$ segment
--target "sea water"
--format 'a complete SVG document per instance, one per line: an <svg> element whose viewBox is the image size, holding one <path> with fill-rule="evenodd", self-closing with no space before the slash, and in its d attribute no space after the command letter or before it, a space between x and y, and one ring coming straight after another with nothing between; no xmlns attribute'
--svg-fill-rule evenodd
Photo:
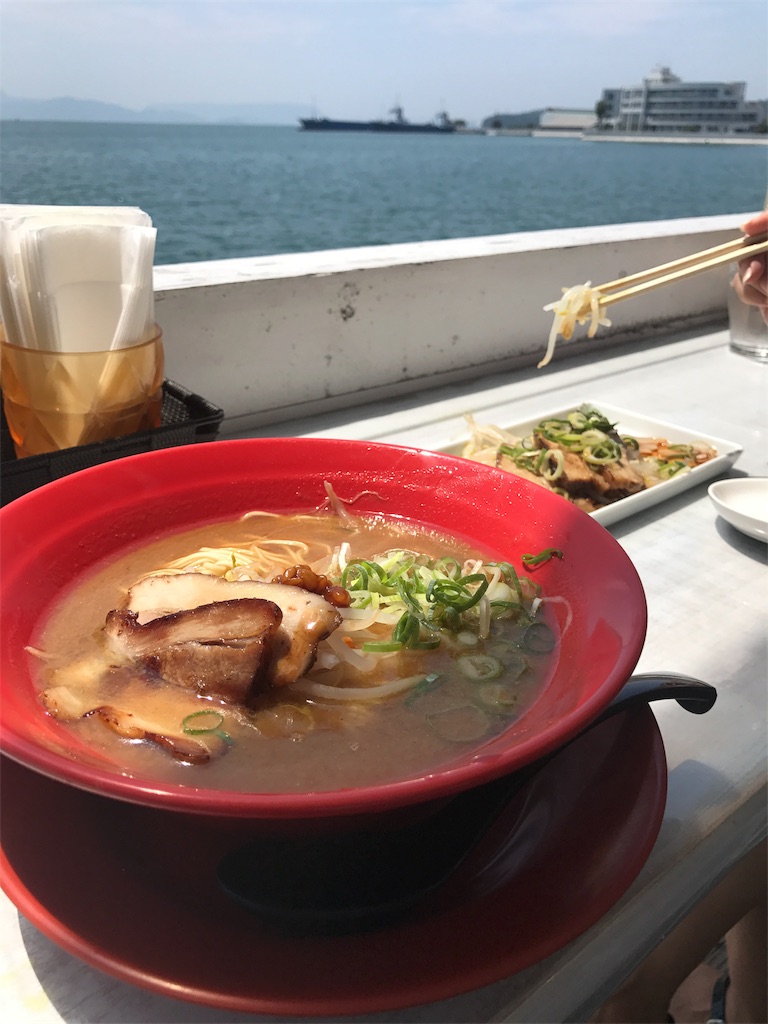
<svg viewBox="0 0 768 1024"><path fill-rule="evenodd" d="M289 253L569 227L731 214L736 229L743 213L762 208L765 193L766 147L743 145L596 143L574 138L302 132L298 127L161 125L44 122L3 122L0 128L0 201L7 203L132 205L147 210L158 230L156 264Z"/></svg>

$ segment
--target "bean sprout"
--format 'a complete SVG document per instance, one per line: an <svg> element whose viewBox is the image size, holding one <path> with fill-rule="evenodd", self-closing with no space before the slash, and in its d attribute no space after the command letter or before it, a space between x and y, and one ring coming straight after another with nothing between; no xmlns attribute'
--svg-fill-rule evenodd
<svg viewBox="0 0 768 1024"><path fill-rule="evenodd" d="M604 316L600 292L591 287L591 281L584 284L562 289L563 295L560 299L543 307L545 311L554 311L554 320L549 334L547 350L543 358L538 364L538 369L546 366L553 356L558 334L566 341L571 340L576 324L589 323L587 335L590 339L595 336L598 326L611 326L611 321Z"/></svg>

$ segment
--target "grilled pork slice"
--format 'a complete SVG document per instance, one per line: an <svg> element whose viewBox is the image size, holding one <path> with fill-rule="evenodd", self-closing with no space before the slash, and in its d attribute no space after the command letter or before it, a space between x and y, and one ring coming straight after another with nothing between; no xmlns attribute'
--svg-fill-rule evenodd
<svg viewBox="0 0 768 1024"><path fill-rule="evenodd" d="M552 490L550 483L543 477L524 467L518 466L512 458L505 455L497 456L493 461L487 463L519 477L544 487L545 489Z"/></svg>
<svg viewBox="0 0 768 1024"><path fill-rule="evenodd" d="M190 732L183 727L191 714L199 724L201 711L219 715L218 707L178 687L165 685L161 679L148 670L134 666L108 667L101 658L82 660L53 673L51 684L41 695L43 705L49 714L65 722L93 716L124 739L149 741L165 749L177 760L193 764L204 764L224 753L228 743L220 730Z"/></svg>
<svg viewBox="0 0 768 1024"><path fill-rule="evenodd" d="M298 586L252 581L229 581L203 573L181 573L147 577L130 589L128 596L128 609L135 613L140 623L146 623L160 617L208 604L246 599L256 599L274 603L282 613L281 623L270 638L270 654L264 677L267 686L277 687L289 684L308 672L315 661L318 643L332 633L342 621L339 612L323 597Z"/></svg>
<svg viewBox="0 0 768 1024"><path fill-rule="evenodd" d="M610 502L645 489L645 481L639 469L632 465L626 457L622 456L617 462L607 464L596 471L602 478L606 486L606 497Z"/></svg>
<svg viewBox="0 0 768 1024"><path fill-rule="evenodd" d="M589 466L580 455L537 433L535 439L537 447L553 450L560 450L563 454L563 471L556 481L557 486L562 488L573 498L584 499L599 507L644 489L645 483L639 469L629 463L626 457L622 456L619 461L596 467Z"/></svg>
<svg viewBox="0 0 768 1024"><path fill-rule="evenodd" d="M124 662L129 661L157 672L166 681L195 691L203 696L217 697L232 703L249 704L255 695L266 688L274 637L282 620L282 612L275 603L261 599L248 598L211 603L161 616L141 625L136 613L129 610L113 610L108 613L104 630L108 648Z"/></svg>
<svg viewBox="0 0 768 1024"><path fill-rule="evenodd" d="M342 616L322 597L299 586L225 581L201 573L146 578L129 592L129 608L109 611L104 628L105 650L96 656L53 671L48 688L41 695L43 705L52 716L69 721L93 716L125 739L152 741L181 761L202 765L227 750L226 722L222 730L215 726L216 719L241 720L238 705L248 705L271 686L285 685L303 675L315 661L317 644L339 625ZM212 716L214 727L209 729L203 716Z"/></svg>

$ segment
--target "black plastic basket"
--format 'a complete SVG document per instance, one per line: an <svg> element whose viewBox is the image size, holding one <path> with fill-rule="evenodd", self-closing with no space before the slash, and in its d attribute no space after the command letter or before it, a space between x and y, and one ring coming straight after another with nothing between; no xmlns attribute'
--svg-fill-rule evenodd
<svg viewBox="0 0 768 1024"><path fill-rule="evenodd" d="M128 456L158 449L216 440L224 411L172 381L166 380L163 384L163 395L161 425L156 428L93 444L74 447L54 452L17 459L4 412L0 424L0 504L4 504L47 483L80 470Z"/></svg>

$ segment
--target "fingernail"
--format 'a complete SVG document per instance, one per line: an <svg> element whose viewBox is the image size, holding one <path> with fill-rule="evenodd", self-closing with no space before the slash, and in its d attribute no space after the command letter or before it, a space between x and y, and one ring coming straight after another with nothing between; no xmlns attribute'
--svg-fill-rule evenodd
<svg viewBox="0 0 768 1024"><path fill-rule="evenodd" d="M748 285L753 280L756 275L755 269L753 265L750 265L747 269L742 278L742 285Z"/></svg>

